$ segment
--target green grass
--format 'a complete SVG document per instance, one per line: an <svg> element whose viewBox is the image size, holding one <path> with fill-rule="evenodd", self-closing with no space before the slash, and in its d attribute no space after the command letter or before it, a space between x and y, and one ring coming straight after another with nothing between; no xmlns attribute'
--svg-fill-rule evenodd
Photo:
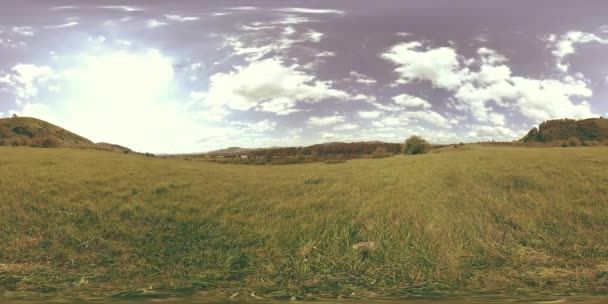
<svg viewBox="0 0 608 304"><path fill-rule="evenodd" d="M606 294L608 283L608 148L521 148L468 146L456 149L449 147L429 154L370 160L355 160L331 165L320 163L284 166L227 165L83 150L1 147L0 155L0 295L112 295L117 298L160 297L172 294L249 295L287 299L293 296L305 298L350 295L417 296L453 296L461 294ZM377 249L370 251L355 251L351 246L362 241L376 241Z"/></svg>

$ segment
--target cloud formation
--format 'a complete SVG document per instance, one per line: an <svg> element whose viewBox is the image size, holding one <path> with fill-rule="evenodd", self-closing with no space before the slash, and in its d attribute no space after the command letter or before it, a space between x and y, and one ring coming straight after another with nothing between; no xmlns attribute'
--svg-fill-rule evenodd
<svg viewBox="0 0 608 304"><path fill-rule="evenodd" d="M299 70L299 65L286 66L279 58L273 58L251 63L246 66L237 67L234 71L227 73L219 73L210 77L210 85L209 94L206 101L209 104L226 106L231 109L244 111L252 109L259 111L270 112L280 115L284 115L299 111L295 106L300 102L314 103L328 98L345 99L349 96L346 92L332 88L331 82L318 80L313 76Z"/></svg>

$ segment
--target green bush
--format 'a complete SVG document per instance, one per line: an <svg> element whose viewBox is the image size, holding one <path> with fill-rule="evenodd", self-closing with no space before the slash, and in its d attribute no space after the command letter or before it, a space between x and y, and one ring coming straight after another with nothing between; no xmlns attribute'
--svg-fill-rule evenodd
<svg viewBox="0 0 608 304"><path fill-rule="evenodd" d="M569 146L576 147L576 146L580 146L581 144L580 140L578 138L574 137L570 137L568 140L568 142Z"/></svg>
<svg viewBox="0 0 608 304"><path fill-rule="evenodd" d="M430 149L430 145L427 141L422 138L418 136L412 136L406 140L404 148L403 153L409 155L422 154L427 153Z"/></svg>
<svg viewBox="0 0 608 304"><path fill-rule="evenodd" d="M54 136L49 136L41 140L41 142L40 145L45 148L56 148L61 146L62 144L61 140Z"/></svg>

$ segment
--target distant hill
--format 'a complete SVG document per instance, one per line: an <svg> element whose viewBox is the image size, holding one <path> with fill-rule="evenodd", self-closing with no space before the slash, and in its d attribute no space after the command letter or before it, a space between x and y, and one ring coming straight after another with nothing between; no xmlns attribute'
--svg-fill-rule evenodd
<svg viewBox="0 0 608 304"><path fill-rule="evenodd" d="M231 147L227 148L206 153L212 155L231 155L246 154L250 151L256 149L252 149L237 147Z"/></svg>
<svg viewBox="0 0 608 304"><path fill-rule="evenodd" d="M83 137L52 124L45 121L34 118L26 117L14 117L12 118L4 118L0 119L0 145L52 147L90 147L95 146L93 142Z"/></svg>
<svg viewBox="0 0 608 304"><path fill-rule="evenodd" d="M97 150L109 151L114 152L125 153L129 153L133 152L132 150L126 147L120 145L101 142L95 144L94 147Z"/></svg>
<svg viewBox="0 0 608 304"><path fill-rule="evenodd" d="M11 118L0 118L0 146L25 146L55 148L62 147L92 149L124 153L129 153L133 150L122 146L108 143L94 143L90 140L60 127L39 119L28 117L13 117Z"/></svg>
<svg viewBox="0 0 608 304"><path fill-rule="evenodd" d="M557 144L572 143L591 144L608 141L608 119L600 118L593 118L589 119L579 120L567 119L551 120L541 123L538 128L534 128L519 141L527 144L532 144L536 143L543 144Z"/></svg>
<svg viewBox="0 0 608 304"><path fill-rule="evenodd" d="M251 149L236 147L232 147L225 149L209 152L205 154L211 156L238 157L242 155L256 158L270 155L276 157L307 155L350 155L371 154L379 147L384 148L387 152L397 154L401 152L401 143L389 143L377 141L371 141L369 142L352 142L348 143L342 142L331 142L302 147L276 147Z"/></svg>

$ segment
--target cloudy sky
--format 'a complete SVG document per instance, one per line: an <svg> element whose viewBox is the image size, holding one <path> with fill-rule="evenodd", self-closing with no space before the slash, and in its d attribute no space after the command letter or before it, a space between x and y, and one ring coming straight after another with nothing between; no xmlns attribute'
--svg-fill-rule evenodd
<svg viewBox="0 0 608 304"><path fill-rule="evenodd" d="M587 118L608 114L608 1L517 0L513 1L461 0L397 0L235 1L227 0L191 1L1 0L0 5L0 118L14 114L42 118L96 141L112 142L150 153L200 152L232 146L253 147L305 145L319 142L377 140L398 142L417 133L436 143L516 139L543 120L555 118Z"/></svg>

